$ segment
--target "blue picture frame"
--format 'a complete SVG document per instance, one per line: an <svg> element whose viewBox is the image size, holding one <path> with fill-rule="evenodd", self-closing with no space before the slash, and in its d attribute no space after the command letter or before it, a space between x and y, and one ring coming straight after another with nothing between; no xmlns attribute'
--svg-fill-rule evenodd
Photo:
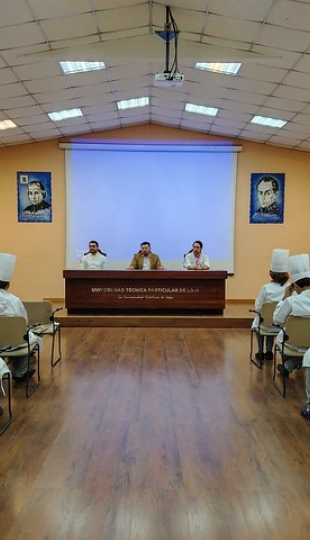
<svg viewBox="0 0 310 540"><path fill-rule="evenodd" d="M285 185L285 173L251 173L251 180L250 205L250 214L249 218L251 224L280 224L284 222L284 207Z"/></svg>
<svg viewBox="0 0 310 540"><path fill-rule="evenodd" d="M33 172L17 171L17 202L18 222L26 222L45 223L52 222L52 197L51 174L50 172Z"/></svg>

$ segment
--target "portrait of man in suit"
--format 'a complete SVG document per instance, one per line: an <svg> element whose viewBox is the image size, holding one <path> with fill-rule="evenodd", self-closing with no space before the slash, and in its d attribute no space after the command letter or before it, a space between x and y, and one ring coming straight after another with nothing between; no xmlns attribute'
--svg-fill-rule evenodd
<svg viewBox="0 0 310 540"><path fill-rule="evenodd" d="M251 180L251 194L250 217L250 223L283 223L284 189L284 174L261 174L253 173Z"/></svg>

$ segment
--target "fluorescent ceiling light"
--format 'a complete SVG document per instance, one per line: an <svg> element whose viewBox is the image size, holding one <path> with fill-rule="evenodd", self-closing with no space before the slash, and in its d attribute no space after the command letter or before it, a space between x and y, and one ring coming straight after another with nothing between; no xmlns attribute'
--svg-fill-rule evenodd
<svg viewBox="0 0 310 540"><path fill-rule="evenodd" d="M227 62L229 63L196 63L195 66L196 69L204 70L214 72L232 75L236 75L240 68L242 64L240 63L231 63Z"/></svg>
<svg viewBox="0 0 310 540"><path fill-rule="evenodd" d="M54 121L60 121L65 119L78 117L83 116L81 109L72 109L68 110L65 110L48 113L49 118Z"/></svg>
<svg viewBox="0 0 310 540"><path fill-rule="evenodd" d="M17 127L15 123L14 123L10 120L3 120L5 121L0 121L0 130L4 130L12 128L16 128Z"/></svg>
<svg viewBox="0 0 310 540"><path fill-rule="evenodd" d="M62 69L65 74L71 74L91 71L98 70L106 69L106 66L105 62L87 62L81 61L77 62L69 61L60 61L59 63Z"/></svg>
<svg viewBox="0 0 310 540"><path fill-rule="evenodd" d="M267 117L258 116L254 116L252 120L251 119L251 123L261 125L272 127L282 128L282 127L288 122L280 119L275 119Z"/></svg>
<svg viewBox="0 0 310 540"><path fill-rule="evenodd" d="M218 108L209 107L198 105L197 105L190 103L186 103L185 107L185 111L192 113L193 113L210 116L216 116L218 111Z"/></svg>
<svg viewBox="0 0 310 540"><path fill-rule="evenodd" d="M127 100L122 100L117 102L117 105L119 110L139 107L143 107L149 105L149 98L147 97L141 97L143 98L139 98Z"/></svg>

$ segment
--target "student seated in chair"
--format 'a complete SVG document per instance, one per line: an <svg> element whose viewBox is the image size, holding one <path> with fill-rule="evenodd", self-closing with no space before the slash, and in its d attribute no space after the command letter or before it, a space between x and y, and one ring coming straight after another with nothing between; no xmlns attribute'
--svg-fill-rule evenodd
<svg viewBox="0 0 310 540"><path fill-rule="evenodd" d="M269 283L263 284L255 301L255 311L260 312L264 303L278 302L283 299L284 292L289 280L288 268L289 256L289 250L283 249L273 249L269 274L271 279ZM258 361L274 359L272 350L275 336L271 335L266 336L265 341L263 336L257 334L258 352L254 355ZM259 316L256 316L252 324L252 328L259 326ZM271 332L274 328L270 328Z"/></svg>
<svg viewBox="0 0 310 540"><path fill-rule="evenodd" d="M285 323L289 315L304 317L310 317L310 283L309 254L301 254L290 257L288 267L292 283L285 289L283 299L279 302L274 311L273 320L274 324L280 326L285 327ZM300 361L294 358L285 361L284 365L278 363L277 370L287 378L292 371L300 366ZM296 349L300 352L306 352L306 348L300 347L296 343ZM277 341L283 342L283 332L281 331L278 336Z"/></svg>
<svg viewBox="0 0 310 540"><path fill-rule="evenodd" d="M8 291L17 256L5 253L0 253L0 315L9 316L22 316L27 320L27 313L20 299ZM17 382L22 382L32 377L36 370L31 368L28 371L28 356L16 357L12 359L13 366L12 375L13 380ZM37 337L31 332L29 332L30 343L37 342L41 339Z"/></svg>

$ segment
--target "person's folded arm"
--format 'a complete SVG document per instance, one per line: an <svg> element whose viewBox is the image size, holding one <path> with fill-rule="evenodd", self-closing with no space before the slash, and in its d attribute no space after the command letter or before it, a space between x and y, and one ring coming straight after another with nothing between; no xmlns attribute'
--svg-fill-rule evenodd
<svg viewBox="0 0 310 540"><path fill-rule="evenodd" d="M288 316L290 315L292 310L291 303L288 298L279 302L276 307L273 314L273 324L277 326L283 326L286 321Z"/></svg>
<svg viewBox="0 0 310 540"><path fill-rule="evenodd" d="M187 254L184 259L183 266L184 269L189 270L193 270L194 268L194 266L192 265L189 257L188 254Z"/></svg>

